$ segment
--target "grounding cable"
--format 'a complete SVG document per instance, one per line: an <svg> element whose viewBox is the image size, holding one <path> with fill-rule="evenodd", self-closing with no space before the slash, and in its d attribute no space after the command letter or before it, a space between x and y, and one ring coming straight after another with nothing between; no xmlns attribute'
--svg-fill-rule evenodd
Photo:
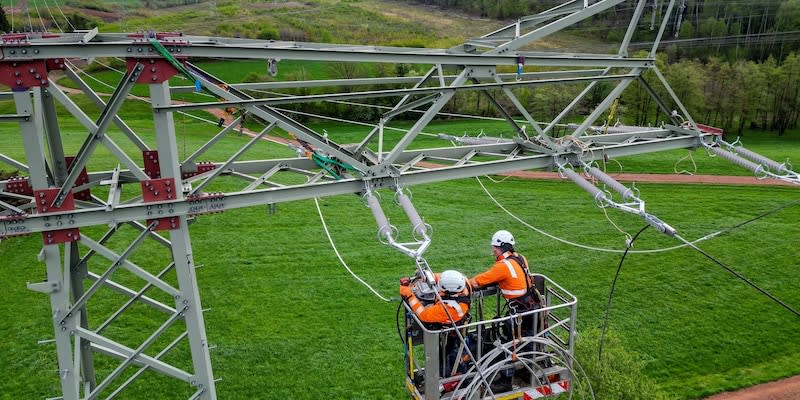
<svg viewBox="0 0 800 400"><path fill-rule="evenodd" d="M391 298L387 298L382 295L374 289L371 285L366 282L351 270L341 256L331 236L321 210L317 196L314 199L317 210L323 227L330 244L334 252L344 268L358 281L363 285L367 287L373 294L380 299L385 302L390 302L394 300Z"/></svg>

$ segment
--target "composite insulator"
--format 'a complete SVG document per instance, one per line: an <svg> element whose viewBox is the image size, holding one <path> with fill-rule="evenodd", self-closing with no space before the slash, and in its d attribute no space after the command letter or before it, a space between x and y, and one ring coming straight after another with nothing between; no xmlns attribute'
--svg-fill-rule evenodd
<svg viewBox="0 0 800 400"><path fill-rule="evenodd" d="M733 149L736 153L755 162L759 163L767 166L774 171L780 173L790 173L791 171L786 168L785 165L777 162L764 156L754 152L741 146L738 146Z"/></svg>
<svg viewBox="0 0 800 400"><path fill-rule="evenodd" d="M567 168L563 168L561 172L583 189L589 193L597 203L603 200L607 200L606 194L600 189L571 169Z"/></svg>
<svg viewBox="0 0 800 400"><path fill-rule="evenodd" d="M744 168L752 171L757 174L765 172L762 166L744 158L743 158L736 154L725 150L718 147L712 147L711 150L717 155L731 162Z"/></svg>
<svg viewBox="0 0 800 400"><path fill-rule="evenodd" d="M376 222L378 226L378 235L385 237L388 239L391 237L392 232L392 228L389 222L382 209L378 200L375 196L371 194L367 194L366 199L369 206Z"/></svg>
<svg viewBox="0 0 800 400"><path fill-rule="evenodd" d="M631 200L637 198L633 191L629 188L623 185L599 169L595 167L591 167L586 171L591 175L601 181L608 186L620 194L624 198L622 199Z"/></svg>
<svg viewBox="0 0 800 400"><path fill-rule="evenodd" d="M427 229L427 225L424 223L407 195L401 191L397 191L397 200L404 210L406 214L411 222L414 232L421 237L428 237Z"/></svg>

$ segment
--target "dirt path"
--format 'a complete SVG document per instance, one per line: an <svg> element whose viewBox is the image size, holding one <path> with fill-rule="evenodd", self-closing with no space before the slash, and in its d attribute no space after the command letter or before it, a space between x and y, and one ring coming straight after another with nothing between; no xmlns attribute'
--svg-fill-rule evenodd
<svg viewBox="0 0 800 400"><path fill-rule="evenodd" d="M800 375L776 381L758 385L748 388L733 392L725 392L706 398L706 400L800 400Z"/></svg>

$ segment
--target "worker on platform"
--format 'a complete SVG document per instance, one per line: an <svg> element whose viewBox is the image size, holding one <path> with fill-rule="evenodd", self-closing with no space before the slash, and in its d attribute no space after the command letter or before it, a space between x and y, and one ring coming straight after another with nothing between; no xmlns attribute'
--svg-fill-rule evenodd
<svg viewBox="0 0 800 400"><path fill-rule="evenodd" d="M512 234L506 230L499 230L491 238L492 253L495 257L495 263L486 271L477 275L471 279L471 284L474 289L479 289L487 286L496 285L507 302L509 315L519 314L540 308L541 304L541 297L529 272L527 259L514 250L515 240ZM537 318L541 326L544 322L541 318L543 314L536 315L528 315L510 320L512 324L502 326L507 340L534 336L537 330L535 323ZM512 391L512 377L515 373L514 367L499 371L491 385L493 393ZM533 350L532 346L528 345L518 350L525 352ZM522 379L529 380L525 370L521 370Z"/></svg>
<svg viewBox="0 0 800 400"><path fill-rule="evenodd" d="M411 285L401 283L400 294L420 320L426 324L439 324L443 325L460 324L468 318L470 306L470 291L466 277L460 272L453 270L447 270L435 277L435 285L439 292L442 301L437 298L432 302L425 304L415 295Z"/></svg>
<svg viewBox="0 0 800 400"><path fill-rule="evenodd" d="M511 312L524 312L536 308L540 301L529 272L527 259L514 250L515 240L512 234L506 230L499 230L491 238L492 252L496 259L493 265L486 271L477 275L471 279L471 286L476 289L493 285L497 285L503 297L507 300Z"/></svg>
<svg viewBox="0 0 800 400"><path fill-rule="evenodd" d="M438 291L438 295L427 299L418 298L413 287L415 285L406 280L401 281L400 294L417 317L428 329L439 329L454 325L458 326L468 323L470 316L470 307L471 291L466 276L456 270L447 270L433 277L433 289ZM462 341L454 331L447 331L440 334L440 345L444 350L445 357L441 358L440 369L440 377L446 377L465 372L472 363L466 355L464 348L469 345L466 341ZM420 283L423 287L429 285Z"/></svg>

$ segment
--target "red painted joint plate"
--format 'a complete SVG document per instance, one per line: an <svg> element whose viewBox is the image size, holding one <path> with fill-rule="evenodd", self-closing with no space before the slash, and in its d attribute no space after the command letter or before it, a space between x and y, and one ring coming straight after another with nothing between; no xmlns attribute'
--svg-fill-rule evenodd
<svg viewBox="0 0 800 400"><path fill-rule="evenodd" d="M163 179L156 179L141 181L143 199L145 203L160 201L176 200L176 186L173 178L165 178Z"/></svg>
<svg viewBox="0 0 800 400"><path fill-rule="evenodd" d="M6 61L0 62L0 83L5 85L11 87L12 91L25 91L32 87L44 87L49 85L47 73L47 66L45 60L33 60L29 61Z"/></svg>
<svg viewBox="0 0 800 400"><path fill-rule="evenodd" d="M87 171L85 167L84 167L79 174L75 182L74 186L78 186L83 185L89 183L89 179ZM86 189L78 192L74 192L74 198L80 200L88 201L91 200L91 194L90 189ZM65 157L66 167L67 165L68 170L72 164L74 157Z"/></svg>
<svg viewBox="0 0 800 400"><path fill-rule="evenodd" d="M143 150L144 170L145 174L149 176L151 179L155 179L160 178L160 171L159 158L158 151L154 150Z"/></svg>
<svg viewBox="0 0 800 400"><path fill-rule="evenodd" d="M6 191L11 193L24 195L31 196L33 195L33 190L30 184L29 178L23 177L15 177L9 179L6 184Z"/></svg>
<svg viewBox="0 0 800 400"><path fill-rule="evenodd" d="M141 63L144 67L136 81L137 83L154 84L163 83L180 72L168 61L166 59L153 57L146 58L126 58L127 70L132 71L137 62Z"/></svg>
<svg viewBox="0 0 800 400"><path fill-rule="evenodd" d="M58 194L60 189L56 188L50 188L46 189L38 189L33 191L37 212L44 214L51 213L74 210L74 200L72 192L67 192L64 200L59 207L50 207ZM42 233L43 240L46 245L53 244L57 244L71 242L80 240L79 228L70 228L43 232Z"/></svg>

